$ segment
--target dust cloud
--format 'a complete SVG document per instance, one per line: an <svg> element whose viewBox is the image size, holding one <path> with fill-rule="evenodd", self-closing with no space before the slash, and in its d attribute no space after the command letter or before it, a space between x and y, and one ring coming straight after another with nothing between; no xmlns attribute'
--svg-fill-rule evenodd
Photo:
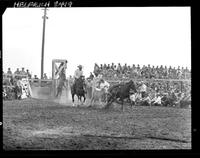
<svg viewBox="0 0 200 158"><path fill-rule="evenodd" d="M70 88L69 85L67 88L63 88L61 96L58 96L58 98L55 98L53 92L54 92L52 88L48 87L36 87L32 86L31 88L32 94L32 98L41 99L52 101L60 104L68 106L72 106L72 100ZM77 96L74 97L75 101L75 105L79 104L78 103L78 99ZM86 95L86 100L85 104L87 104L91 101L90 100Z"/></svg>

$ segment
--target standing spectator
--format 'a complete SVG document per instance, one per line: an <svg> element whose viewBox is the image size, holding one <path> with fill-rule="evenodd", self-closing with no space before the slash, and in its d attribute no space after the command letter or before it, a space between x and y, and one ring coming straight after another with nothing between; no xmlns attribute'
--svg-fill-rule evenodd
<svg viewBox="0 0 200 158"><path fill-rule="evenodd" d="M127 64L126 62L122 69L122 73L125 74L127 73L127 68L128 70L127 65Z"/></svg>
<svg viewBox="0 0 200 158"><path fill-rule="evenodd" d="M104 70L108 69L107 68L107 66L104 62L103 69Z"/></svg>
<svg viewBox="0 0 200 158"><path fill-rule="evenodd" d="M167 65L166 67L165 65L163 72L164 70L163 75L166 80L167 79L168 73Z"/></svg>
<svg viewBox="0 0 200 158"><path fill-rule="evenodd" d="M12 72L10 68L8 68L7 74L12 74Z"/></svg>
<svg viewBox="0 0 200 158"><path fill-rule="evenodd" d="M15 77L18 81L20 78L20 76L18 76L20 73L19 68L17 68L17 69L14 73L16 76Z"/></svg>
<svg viewBox="0 0 200 158"><path fill-rule="evenodd" d="M117 70L118 77L122 72L122 67L120 63L118 63Z"/></svg>
<svg viewBox="0 0 200 158"><path fill-rule="evenodd" d="M28 76L28 77L30 80L32 76L31 75L28 69L27 68L26 72Z"/></svg>
<svg viewBox="0 0 200 158"><path fill-rule="evenodd" d="M100 64L100 69L102 72L103 68L103 64Z"/></svg>
<svg viewBox="0 0 200 158"><path fill-rule="evenodd" d="M20 75L20 72L18 67L17 69L14 73L15 75L15 79L19 80L21 77L17 75Z"/></svg>
<svg viewBox="0 0 200 158"><path fill-rule="evenodd" d="M129 65L127 68L127 75L130 76L131 71L131 67Z"/></svg>
<svg viewBox="0 0 200 158"><path fill-rule="evenodd" d="M12 72L10 68L8 68L7 75L8 78L11 78L12 76Z"/></svg>
<svg viewBox="0 0 200 158"><path fill-rule="evenodd" d="M140 72L141 74L141 78L143 79L145 75L145 65L142 66L144 67L142 67Z"/></svg>
<svg viewBox="0 0 200 158"><path fill-rule="evenodd" d="M141 76L141 71L139 63L137 66L137 78L140 78Z"/></svg>
<svg viewBox="0 0 200 158"><path fill-rule="evenodd" d="M24 69L24 66L20 72L21 75L27 75Z"/></svg>
<svg viewBox="0 0 200 158"><path fill-rule="evenodd" d="M38 82L38 78L39 79L36 74L35 76L34 74L34 82Z"/></svg>
<svg viewBox="0 0 200 158"><path fill-rule="evenodd" d="M45 72L43 78L44 79L48 79L48 78Z"/></svg>
<svg viewBox="0 0 200 158"><path fill-rule="evenodd" d="M96 77L99 75L100 71L99 67L96 62L94 66L94 71L93 71Z"/></svg>
<svg viewBox="0 0 200 158"><path fill-rule="evenodd" d="M142 81L138 84L140 85L139 90L142 96L142 98L144 98L146 94L147 90L147 86L145 85L143 81Z"/></svg>
<svg viewBox="0 0 200 158"><path fill-rule="evenodd" d="M114 70L114 63L111 64L111 69Z"/></svg>
<svg viewBox="0 0 200 158"><path fill-rule="evenodd" d="M20 74L19 68L18 67L14 73L14 74L18 74L16 75Z"/></svg>
<svg viewBox="0 0 200 158"><path fill-rule="evenodd" d="M150 71L150 78L155 78L156 76L155 70L154 66L153 66Z"/></svg>
<svg viewBox="0 0 200 158"><path fill-rule="evenodd" d="M110 69L110 65L109 63L106 69L109 70Z"/></svg>
<svg viewBox="0 0 200 158"><path fill-rule="evenodd" d="M94 76L91 71L90 74L89 78L92 80L93 80Z"/></svg>
<svg viewBox="0 0 200 158"><path fill-rule="evenodd" d="M8 68L7 72L8 76L12 76L12 73L11 68Z"/></svg>

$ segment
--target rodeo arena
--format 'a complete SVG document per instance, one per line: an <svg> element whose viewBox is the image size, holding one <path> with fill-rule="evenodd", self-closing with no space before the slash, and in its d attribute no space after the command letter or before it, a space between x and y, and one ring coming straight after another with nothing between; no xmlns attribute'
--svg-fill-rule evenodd
<svg viewBox="0 0 200 158"><path fill-rule="evenodd" d="M37 71L36 67L30 63L30 67L27 69L24 64L13 57L13 49L15 48L10 41L6 43L11 50L4 51L8 58L4 58L6 63L2 73L3 77L3 90L2 94L3 98L3 150L10 150L147 150L192 149L191 140L191 69L181 65L177 67L161 65L139 65L142 61L137 64L127 59L123 64L117 62L122 62L121 58L115 63L114 57L104 63L95 63L100 59L91 59L83 64L79 62L76 58L83 58L68 50L75 58L65 57L66 53L66 35L71 31L75 43L75 47L80 47L81 53L87 57L81 47L86 45L80 45L75 42L79 37L75 36L73 30L67 29L69 20L62 20L72 16L67 12L66 17L60 18L52 13L52 22L54 17L55 25L50 26L53 29L64 30L59 26L62 25L67 34L56 32L55 35L64 36L60 41L64 41L64 45L58 50L56 45L56 52L50 46L49 50L59 56L48 56L48 62L45 66L49 67L51 76L47 76L47 72L43 72L44 64L45 22L47 18L46 14L47 8L44 9L42 40L41 71L41 76L39 77L32 71ZM20 26L15 26L19 30L27 29L27 32L20 31L22 34L33 33L32 28L36 31L39 24L31 19L30 24L26 23L26 18L22 18L25 23ZM13 18L16 12L13 12L10 22L10 31L8 26L3 27L4 29L8 28L6 37L11 40L15 35L8 37L9 33L15 33L15 28ZM91 30L83 30L90 27L83 27L78 31L86 33L81 36L80 41L82 42ZM93 17L91 27L99 31L91 31L91 34L102 32L98 30L102 26L93 27ZM29 34L27 38L17 39L21 44L24 39L28 41L27 46L31 43ZM9 61L16 61L17 68L11 65L6 65ZM88 17L77 11L78 15L73 22L78 21L76 18L81 17ZM120 21L116 15L117 25L123 23L126 30L127 25ZM98 46L102 46L102 42L107 36L106 32ZM96 35L90 37L96 44ZM107 21L103 21L103 27L107 25ZM34 36L35 42L38 41L38 36ZM90 65L90 70L86 72L88 64ZM93 44L86 40L89 47ZM31 52L37 54L37 48ZM124 32L122 38L115 36L124 41ZM64 52L62 57L57 52ZM140 58L135 55L135 62ZM75 69L71 74L67 71ZM52 37L53 42L58 39ZM98 21L105 18L96 18ZM31 47L26 50L34 48L32 43ZM88 23L81 19L80 22ZM58 19L60 19L60 23L56 23ZM143 47L144 45L142 37L141 38ZM174 29L174 19L172 28ZM77 26L82 25L77 22ZM30 51L21 51L23 52L27 53ZM120 31L116 28L117 33ZM87 72L91 73L86 76ZM149 36L144 32L145 36Z"/></svg>
<svg viewBox="0 0 200 158"><path fill-rule="evenodd" d="M4 127L4 149L11 150L18 150L49 149L55 150L59 149L64 150L93 150L134 149L191 149L191 119L191 72L188 68L157 67L146 65L140 68L140 65L136 65L106 64L94 64L94 71L90 73L90 76L83 76L84 66L79 64L73 76L67 77L66 71L68 62L67 60L56 59L52 61L52 78L48 79L45 73L43 79L39 79L36 75L32 76L26 68L18 69L13 73L10 67L6 73L3 72L3 93Z"/></svg>

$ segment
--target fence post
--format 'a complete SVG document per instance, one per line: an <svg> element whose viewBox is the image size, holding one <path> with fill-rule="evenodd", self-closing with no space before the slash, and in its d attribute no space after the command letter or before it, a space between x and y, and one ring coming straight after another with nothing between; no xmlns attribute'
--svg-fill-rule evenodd
<svg viewBox="0 0 200 158"><path fill-rule="evenodd" d="M181 81L181 94L183 91L183 81Z"/></svg>

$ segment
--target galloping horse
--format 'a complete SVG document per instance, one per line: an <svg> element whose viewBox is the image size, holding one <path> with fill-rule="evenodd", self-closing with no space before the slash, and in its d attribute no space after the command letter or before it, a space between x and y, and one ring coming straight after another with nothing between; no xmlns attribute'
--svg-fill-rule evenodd
<svg viewBox="0 0 200 158"><path fill-rule="evenodd" d="M121 102L121 108L123 111L123 107L124 99L131 97L130 96L130 90L134 90L132 91L137 92L135 83L131 80L130 81L124 84L120 84L112 86L108 91L109 91L108 100L106 105L105 108L106 109L115 101L117 101L118 97Z"/></svg>
<svg viewBox="0 0 200 158"><path fill-rule="evenodd" d="M83 76L81 76L81 77L75 80L75 82L71 87L71 92L73 105L74 107L74 96L77 95L78 99L78 103L79 101L82 102L81 98L82 100L82 96L84 99L83 103L84 103L86 99L85 95L86 91L86 87L85 80L84 81Z"/></svg>

